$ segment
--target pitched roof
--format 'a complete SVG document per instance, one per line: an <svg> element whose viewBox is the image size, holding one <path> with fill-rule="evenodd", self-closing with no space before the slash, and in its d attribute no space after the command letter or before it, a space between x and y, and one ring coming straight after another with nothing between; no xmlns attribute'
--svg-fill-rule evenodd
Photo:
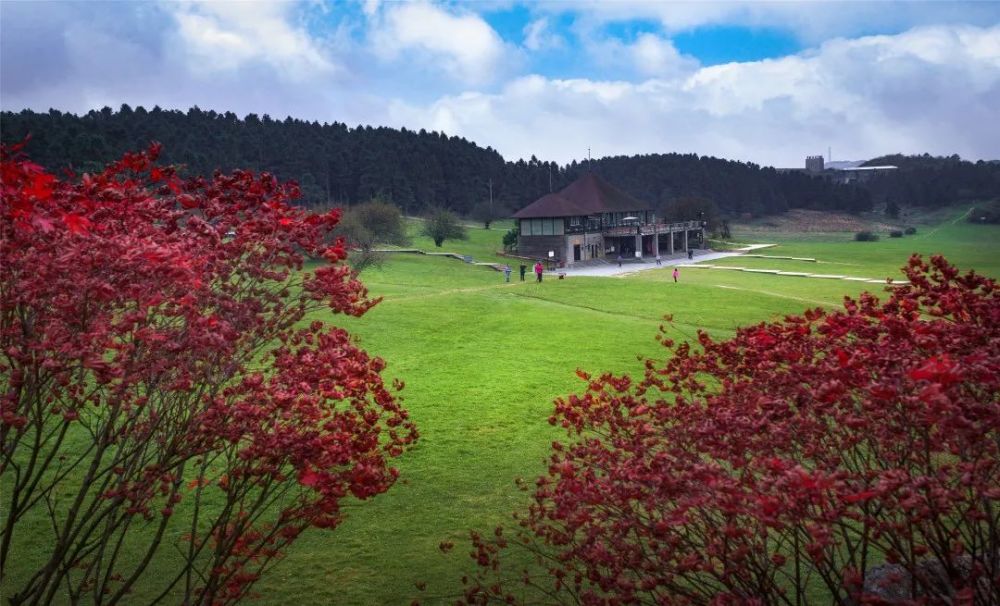
<svg viewBox="0 0 1000 606"><path fill-rule="evenodd" d="M636 199L591 172L588 172L559 192L546 195L514 214L515 218L528 218L582 216L607 212L625 212L651 210L652 206Z"/></svg>
<svg viewBox="0 0 1000 606"><path fill-rule="evenodd" d="M514 214L514 218L533 218L552 217L581 216L590 214L592 212L582 207L558 193L551 193L546 195Z"/></svg>

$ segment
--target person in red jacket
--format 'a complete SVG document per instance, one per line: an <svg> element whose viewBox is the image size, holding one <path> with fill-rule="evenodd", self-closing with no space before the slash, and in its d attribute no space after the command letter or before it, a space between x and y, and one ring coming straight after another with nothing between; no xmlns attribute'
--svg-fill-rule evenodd
<svg viewBox="0 0 1000 606"><path fill-rule="evenodd" d="M540 261L535 263L534 270L536 277L538 283L542 282L542 278L544 267Z"/></svg>

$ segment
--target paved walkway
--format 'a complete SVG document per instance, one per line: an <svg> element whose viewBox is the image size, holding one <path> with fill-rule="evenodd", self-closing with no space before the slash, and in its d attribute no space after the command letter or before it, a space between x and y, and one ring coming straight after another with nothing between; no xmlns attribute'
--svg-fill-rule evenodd
<svg viewBox="0 0 1000 606"><path fill-rule="evenodd" d="M585 267L578 267L561 269L547 273L553 275L564 272L568 276L624 276L643 271L666 267L686 265L692 263L710 261L718 259L739 256L749 251L774 246L773 244L758 244L748 246L744 248L725 252L711 252L707 250L696 250L693 259L689 260L685 253L662 257L662 265L658 266L653 258L623 260L622 267L618 266L617 261L609 259L609 262Z"/></svg>

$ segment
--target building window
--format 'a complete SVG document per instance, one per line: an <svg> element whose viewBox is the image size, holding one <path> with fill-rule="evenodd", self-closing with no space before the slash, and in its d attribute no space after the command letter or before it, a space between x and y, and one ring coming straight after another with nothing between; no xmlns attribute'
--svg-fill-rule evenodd
<svg viewBox="0 0 1000 606"><path fill-rule="evenodd" d="M571 217L569 221L570 228L571 227L579 227L581 223L580 217Z"/></svg>

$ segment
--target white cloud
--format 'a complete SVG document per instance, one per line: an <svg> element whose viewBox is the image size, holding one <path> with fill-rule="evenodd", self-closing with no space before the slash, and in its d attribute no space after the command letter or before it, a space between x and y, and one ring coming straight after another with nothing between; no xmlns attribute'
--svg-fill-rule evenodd
<svg viewBox="0 0 1000 606"><path fill-rule="evenodd" d="M581 157L589 146L599 155L679 151L720 156L782 166L798 166L803 156L833 147L838 157L856 159L892 152L958 154L972 158L1000 157L1000 125L996 108L1000 106L1000 27L941 26L914 29L899 35L833 40L809 52L780 59L704 67L684 77L650 79L641 83L579 79L548 79L537 75L517 79L495 94L472 93L442 98L424 107L397 101L390 107L393 123L447 131L496 148L509 157L539 156L564 161Z"/></svg>
<svg viewBox="0 0 1000 606"><path fill-rule="evenodd" d="M162 5L172 14L177 24L178 49L186 58L191 69L199 73L230 72L247 64L259 62L269 66L290 79L300 80L336 71L336 65L325 54L319 41L310 36L306 30L292 24L295 5L281 0L261 1L251 3L210 1L180 3L166 2Z"/></svg>
<svg viewBox="0 0 1000 606"><path fill-rule="evenodd" d="M697 62L689 57L683 57L669 40L647 32L637 37L634 43L628 46L629 54L638 72L648 76L664 76L679 70L688 70L697 66Z"/></svg>
<svg viewBox="0 0 1000 606"><path fill-rule="evenodd" d="M532 51L537 51L551 49L560 49L565 47L566 43L564 38L552 31L548 18L544 17L535 20L526 25L523 30L524 40L523 45L528 49Z"/></svg>
<svg viewBox="0 0 1000 606"><path fill-rule="evenodd" d="M468 83L481 83L494 80L510 52L500 36L479 16L473 13L456 14L437 6L424 2L389 4L374 21L371 39L373 52L384 61L393 61L403 58L412 61L414 52L418 61L434 70L439 69L452 77Z"/></svg>
<svg viewBox="0 0 1000 606"><path fill-rule="evenodd" d="M991 25L1000 22L1000 4L993 2L959 1L937 2L802 0L795 2L698 1L676 2L650 2L646 0L582 0L575 2L553 2L540 4L537 9L551 14L570 13L578 15L580 30L591 30L610 22L627 22L637 20L652 20L658 22L668 34L707 26L732 25L759 28L788 29L806 44L818 44L827 39L838 36L853 37L872 31L904 31L917 26L936 24L962 24Z"/></svg>

